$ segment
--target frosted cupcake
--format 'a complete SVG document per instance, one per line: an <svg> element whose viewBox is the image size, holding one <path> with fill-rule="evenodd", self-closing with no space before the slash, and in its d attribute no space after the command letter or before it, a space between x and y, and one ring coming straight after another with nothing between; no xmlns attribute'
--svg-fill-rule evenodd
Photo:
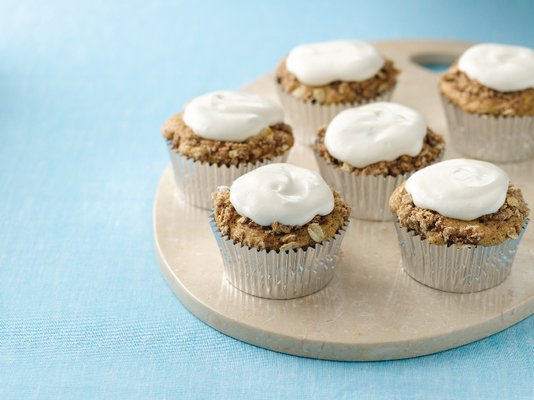
<svg viewBox="0 0 534 400"><path fill-rule="evenodd" d="M329 185L342 194L352 208L352 217L370 220L391 220L391 213L388 205L389 197L395 188L407 179L410 174L441 159L445 146L443 138L428 128L422 115L416 111L400 104L380 102L365 105L343 111L335 117L327 127L318 131L314 151L321 174Z"/></svg>
<svg viewBox="0 0 534 400"><path fill-rule="evenodd" d="M493 287L503 282L510 273L515 254L527 224L529 211L520 190L509 183L509 178L503 170L487 162L464 159L454 159L434 164L415 173L392 194L390 201L391 210L396 214L395 223L400 243L403 268L413 278L424 284L437 289L453 292L475 292Z"/></svg>
<svg viewBox="0 0 534 400"><path fill-rule="evenodd" d="M196 98L187 104L183 113L178 114L166 121L162 128L162 133L167 142L175 179L178 190L187 202L195 206L208 209L212 207L211 193L219 186L231 184L236 178L257 167L274 162L285 161L294 141L291 127L283 123L284 116L281 107L275 103L262 97L250 94L237 92L212 92Z"/></svg>
<svg viewBox="0 0 534 400"><path fill-rule="evenodd" d="M465 51L459 59L440 79L440 89L447 119L452 143L459 151L467 156L499 162L518 161L534 157L534 50L523 47L494 44L478 44Z"/></svg>
<svg viewBox="0 0 534 400"><path fill-rule="evenodd" d="M344 109L369 102L389 100L396 84L396 78L399 72L391 60L385 59L370 43L354 40L339 40L301 45L291 50L287 57L280 62L276 71L276 87L281 102L286 112L288 120L295 129L298 140L306 145L311 143L318 128L330 122L334 116Z"/></svg>
<svg viewBox="0 0 534 400"><path fill-rule="evenodd" d="M260 297L284 299L308 295L325 287L332 278L341 242L347 226L350 209L338 193L332 191L323 179L315 172L288 164L272 164L261 167L238 178L230 187L220 188L214 195L214 209L211 219L211 226L222 255L226 277L232 285L243 291Z"/></svg>

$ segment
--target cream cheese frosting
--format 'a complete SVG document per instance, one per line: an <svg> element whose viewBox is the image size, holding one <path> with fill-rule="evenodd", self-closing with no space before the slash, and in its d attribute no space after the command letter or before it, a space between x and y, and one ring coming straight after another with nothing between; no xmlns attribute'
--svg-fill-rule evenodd
<svg viewBox="0 0 534 400"><path fill-rule="evenodd" d="M317 215L323 216L331 213L334 208L334 198L332 190L319 174L307 169L284 163L274 163L256 169L240 177L233 182L230 188L230 201L239 215L249 218L256 223L263 226L267 226L277 222L285 225L300 226L309 222Z"/></svg>
<svg viewBox="0 0 534 400"><path fill-rule="evenodd" d="M329 153L337 159L348 163L357 168L362 168L380 161L392 161L404 154L415 156L421 151L427 128L425 120L420 113L408 107L399 104L388 102L377 102L345 110L338 114L327 127L324 140L325 145Z"/></svg>
<svg viewBox="0 0 534 400"><path fill-rule="evenodd" d="M305 44L298 46L291 50L286 60L286 66L289 72L295 75L299 81L307 85L316 86L325 85L335 81L362 81L370 78L377 74L384 64L384 59L371 44L356 40L339 40L325 42Z"/></svg>
<svg viewBox="0 0 534 400"><path fill-rule="evenodd" d="M277 123L283 122L284 117L282 108L277 104L261 96L240 92L220 91L205 94L194 99L186 105L183 115L184 123L191 128L196 135L212 140L241 142L252 136L260 134L263 129Z"/></svg>
<svg viewBox="0 0 534 400"><path fill-rule="evenodd" d="M407 192L412 196L414 204L418 207L429 209L435 211L444 216L467 221L475 219L485 215L497 212L504 203L507 194L509 179L506 173L496 165L486 162L468 159L452 159L431 165L416 172L407 180L405 187Z"/></svg>
<svg viewBox="0 0 534 400"><path fill-rule="evenodd" d="M534 88L534 50L526 47L515 46L487 43L483 43L471 47L465 51L459 59L458 64L458 69L463 72L471 79L477 80L482 84L495 90L505 92L522 90Z"/></svg>

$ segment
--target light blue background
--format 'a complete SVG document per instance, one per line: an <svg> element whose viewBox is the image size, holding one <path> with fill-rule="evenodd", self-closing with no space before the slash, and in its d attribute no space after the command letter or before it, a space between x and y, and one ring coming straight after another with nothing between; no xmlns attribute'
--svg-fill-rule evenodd
<svg viewBox="0 0 534 400"><path fill-rule="evenodd" d="M485 340L452 351L411 360L373 363L341 363L297 358L260 349L227 337L198 322L176 299L158 272L151 227L152 203L158 180L168 158L158 130L163 120L181 108L185 100L208 90L237 88L272 68L288 49L299 42L348 37L368 39L407 38L448 38L515 43L534 47L534 1L491 2L438 1L294 2L173 2L101 1L79 2L64 0L35 1L3 0L0 4L0 389L1 399L230 397L237 398L412 398L524 399L533 397L533 318Z"/></svg>

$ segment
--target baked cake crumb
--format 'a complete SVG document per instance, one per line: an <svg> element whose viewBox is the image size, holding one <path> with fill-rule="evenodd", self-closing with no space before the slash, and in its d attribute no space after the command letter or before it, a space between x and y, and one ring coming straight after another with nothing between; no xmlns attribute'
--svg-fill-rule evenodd
<svg viewBox="0 0 534 400"><path fill-rule="evenodd" d="M373 99L393 88L396 83L396 78L399 73L391 60L386 60L383 66L377 74L371 78L363 81L335 81L326 85L318 86L309 86L299 81L297 77L288 70L286 66L286 59L283 59L278 66L276 72L276 82L284 92L288 93L306 102L316 103L324 105L346 103L354 103Z"/></svg>
<svg viewBox="0 0 534 400"><path fill-rule="evenodd" d="M441 76L439 85L441 93L452 103L466 112L478 114L487 114L495 116L534 116L534 88L519 91L505 92L501 92L485 86L478 81L470 78L463 72L458 69L457 65L453 65L445 74Z"/></svg>
<svg viewBox="0 0 534 400"><path fill-rule="evenodd" d="M318 243L329 240L334 237L350 216L350 207L341 197L338 193L334 191L334 208L332 212L325 216L316 215L312 220L301 226L293 226L285 225L275 222L269 226L260 226L247 217L239 215L230 201L230 191L226 188L219 188L219 191L213 193L214 205L214 218L221 233L238 243L253 248L269 250L287 250L299 248L305 249Z"/></svg>
<svg viewBox="0 0 534 400"><path fill-rule="evenodd" d="M274 158L283 154L293 146L294 140L291 127L283 123L279 123L266 128L259 134L248 138L242 142L210 140L197 135L184 123L181 112L165 122L161 129L162 135L168 140L171 147L184 156L202 162L220 165L237 165L241 163L253 163Z"/></svg>
<svg viewBox="0 0 534 400"><path fill-rule="evenodd" d="M524 200L520 189L510 185L508 188L506 201L496 213L485 215L470 221L465 221L443 216L435 211L418 207L413 202L412 196L406 191L404 183L396 189L391 196L389 202L391 210L397 215L400 226L414 232L430 243L436 245L483 246L491 246L498 245L509 239L514 239L518 237L525 224L529 214L529 209Z"/></svg>
<svg viewBox="0 0 534 400"><path fill-rule="evenodd" d="M326 127L319 129L317 140L315 144L315 150L318 155L324 159L327 164L340 168L345 171L352 172L356 175L389 176L396 176L403 174L410 173L425 167L437 161L443 154L445 147L445 143L443 137L435 133L431 130L427 128L427 133L424 139L423 146L419 154L414 157L407 155L403 155L392 161L382 161L374 163L362 168L355 167L348 163L338 160L329 153L324 143L324 136L326 131Z"/></svg>

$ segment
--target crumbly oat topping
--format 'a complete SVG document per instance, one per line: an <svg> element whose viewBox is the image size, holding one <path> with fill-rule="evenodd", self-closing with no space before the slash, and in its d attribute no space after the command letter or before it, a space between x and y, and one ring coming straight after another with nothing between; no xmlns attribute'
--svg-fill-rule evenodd
<svg viewBox="0 0 534 400"><path fill-rule="evenodd" d="M371 164L363 168L357 168L348 163L338 160L329 153L324 143L324 136L326 131L326 127L322 127L318 132L317 140L314 147L317 154L323 158L326 163L346 171L352 172L356 175L389 176L395 176L416 171L429 165L436 161L443 154L445 147L445 143L443 137L435 133L431 130L427 128L427 133L424 139L423 147L418 155L414 157L407 155L403 155L392 161L382 161Z"/></svg>
<svg viewBox="0 0 534 400"><path fill-rule="evenodd" d="M466 221L445 217L434 211L415 206L412 196L405 190L404 183L394 191L390 198L389 204L392 211L397 214L400 226L406 228L427 239L431 244L469 246L477 245L484 246L492 246L500 244L506 240L517 238L526 222L529 212L527 205L524 200L520 189L510 185L507 192L507 199L501 208L495 213L482 216L474 220Z"/></svg>
<svg viewBox="0 0 534 400"><path fill-rule="evenodd" d="M237 165L241 163L253 163L281 155L290 149L294 145L294 140L291 127L287 124L281 123L265 128L260 134L247 138L244 142L219 141L203 138L195 134L184 122L181 114L177 114L166 121L161 129L162 135L171 143L172 147L184 156L198 161L221 165Z"/></svg>
<svg viewBox="0 0 534 400"><path fill-rule="evenodd" d="M439 84L441 93L452 103L468 113L485 114L497 116L534 116L534 89L528 89L520 91L508 92L502 92L495 90L483 85L476 80L471 79L463 72L458 69L457 65L453 65L449 69L441 78Z"/></svg>
<svg viewBox="0 0 534 400"><path fill-rule="evenodd" d="M214 203L214 216L218 227L222 234L229 237L236 242L252 248L271 250L288 250L298 248L306 248L333 238L350 216L350 206L344 202L339 193L334 191L334 210L326 216L316 216L307 224L300 226L288 226L276 222L269 226L261 226L246 217L239 215L230 201L230 190L220 190L213 193Z"/></svg>
<svg viewBox="0 0 534 400"><path fill-rule="evenodd" d="M325 104L353 103L365 100L371 100L382 94L395 86L396 82L396 78L399 73L391 60L386 60L380 71L373 77L363 81L336 81L326 85L320 86L311 86L301 83L296 76L287 70L286 65L286 61L284 58L279 64L276 71L276 81L282 90L306 102Z"/></svg>

